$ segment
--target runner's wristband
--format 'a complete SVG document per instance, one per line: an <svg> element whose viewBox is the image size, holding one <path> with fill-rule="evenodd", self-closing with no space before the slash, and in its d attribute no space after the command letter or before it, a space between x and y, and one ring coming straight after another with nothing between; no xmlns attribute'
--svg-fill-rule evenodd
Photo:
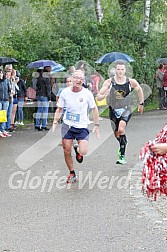
<svg viewBox="0 0 167 252"><path fill-rule="evenodd" d="M98 126L99 128L99 124L94 124L94 126Z"/></svg>
<svg viewBox="0 0 167 252"><path fill-rule="evenodd" d="M54 120L53 124L57 124L59 122L55 121Z"/></svg>
<svg viewBox="0 0 167 252"><path fill-rule="evenodd" d="M138 105L142 105L143 107L144 103L143 102Z"/></svg>

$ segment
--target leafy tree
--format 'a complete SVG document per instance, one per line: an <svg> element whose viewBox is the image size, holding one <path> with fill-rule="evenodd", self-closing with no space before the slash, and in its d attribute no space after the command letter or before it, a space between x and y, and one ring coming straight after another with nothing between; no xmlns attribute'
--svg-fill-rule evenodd
<svg viewBox="0 0 167 252"><path fill-rule="evenodd" d="M142 82L146 82L152 85L153 79L153 73L156 67L156 59L164 55L167 50L165 25L161 34L157 26L165 23L166 16L164 0L158 3L158 0L151 1L151 10L149 32L146 38L143 30L144 18L144 1L137 0L135 1L121 1L113 0L109 1L103 0L99 1L101 4L103 12L103 18L101 23L98 22L95 7L95 0L87 0L83 1L77 0L68 1L64 0L32 0L28 1L24 0L14 0L19 6L11 8L6 6L1 8L2 26L1 24L2 31L0 39L1 46L0 50L0 54L15 57L20 61L19 67L24 71L27 64L31 61L44 58L53 59L67 67L74 64L79 60L84 60L90 63L93 67L97 68L95 62L100 55L112 51L121 51L127 53L136 59L133 65L135 77ZM107 77L108 64L97 66L103 76ZM126 11L127 15L122 15L122 6L127 6ZM143 47L147 53L145 60L143 59ZM145 76L142 72L146 72Z"/></svg>
<svg viewBox="0 0 167 252"><path fill-rule="evenodd" d="M4 6L8 6L13 7L17 5L17 3L15 1L11 0L0 0L0 5Z"/></svg>
<svg viewBox="0 0 167 252"><path fill-rule="evenodd" d="M139 0L118 0L120 6L123 16L127 15L131 12L133 4L138 1L141 1Z"/></svg>

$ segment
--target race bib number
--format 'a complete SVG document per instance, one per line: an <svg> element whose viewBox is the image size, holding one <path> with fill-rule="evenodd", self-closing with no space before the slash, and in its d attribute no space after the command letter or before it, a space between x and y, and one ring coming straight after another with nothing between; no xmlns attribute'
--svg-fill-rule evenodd
<svg viewBox="0 0 167 252"><path fill-rule="evenodd" d="M72 113L67 111L66 114L66 119L71 121L78 122L80 121L80 114L78 114Z"/></svg>
<svg viewBox="0 0 167 252"><path fill-rule="evenodd" d="M125 109L123 108L119 108L121 109L114 109L114 111L116 118L120 118L121 116L125 111Z"/></svg>

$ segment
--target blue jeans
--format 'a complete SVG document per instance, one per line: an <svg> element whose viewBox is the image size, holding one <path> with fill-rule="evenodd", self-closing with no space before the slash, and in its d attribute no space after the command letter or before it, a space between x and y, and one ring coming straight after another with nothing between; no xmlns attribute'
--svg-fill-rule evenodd
<svg viewBox="0 0 167 252"><path fill-rule="evenodd" d="M11 121L11 117L13 105L13 101L11 102L9 102L8 111L7 112L7 116L6 129L7 131L10 127Z"/></svg>
<svg viewBox="0 0 167 252"><path fill-rule="evenodd" d="M36 122L35 126L38 127L40 127L40 121L42 121L42 127L46 127L48 115L48 111L49 105L48 97L41 96L37 96L37 107L38 107L36 115Z"/></svg>
<svg viewBox="0 0 167 252"><path fill-rule="evenodd" d="M23 119L24 115L23 112L24 98L20 97L18 97L18 101L17 114L17 121L22 122L23 122L23 121L24 117Z"/></svg>
<svg viewBox="0 0 167 252"><path fill-rule="evenodd" d="M0 101L0 110L6 110L6 114L7 113L9 105L9 101ZM3 131L1 132L5 131L7 123L5 121L4 123L0 123L0 131Z"/></svg>

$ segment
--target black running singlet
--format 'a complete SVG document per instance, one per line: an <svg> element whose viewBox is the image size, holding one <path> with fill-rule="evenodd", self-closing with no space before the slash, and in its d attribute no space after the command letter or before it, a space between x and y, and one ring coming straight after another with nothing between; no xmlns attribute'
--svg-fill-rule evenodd
<svg viewBox="0 0 167 252"><path fill-rule="evenodd" d="M130 99L131 87L130 83L129 78L126 79L126 83L122 84L117 84L115 81L114 77L112 77L110 86L111 86L108 99L108 105L114 109L125 108L129 107L130 105Z"/></svg>

